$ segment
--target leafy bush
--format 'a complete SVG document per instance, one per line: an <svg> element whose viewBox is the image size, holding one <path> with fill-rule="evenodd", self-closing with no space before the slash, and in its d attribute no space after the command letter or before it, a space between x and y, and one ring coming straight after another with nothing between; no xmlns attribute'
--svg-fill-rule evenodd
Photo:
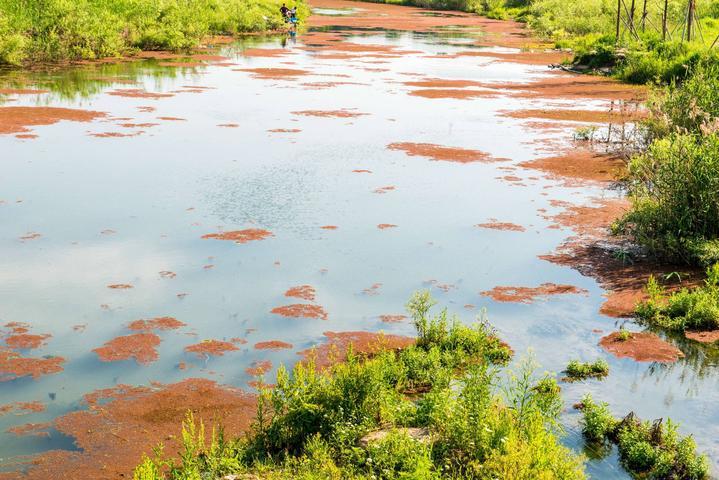
<svg viewBox="0 0 719 480"><path fill-rule="evenodd" d="M677 432L677 426L669 419L665 425L660 419L653 423L641 422L631 413L621 420L614 419L609 412L606 403L596 404L588 394L582 401L583 418L582 422L585 438L591 442L612 442L617 444L622 463L632 474L649 479L673 479L700 480L708 478L709 474L708 460L705 456L696 453L696 445L690 436L680 437Z"/></svg>
<svg viewBox="0 0 719 480"><path fill-rule="evenodd" d="M685 288L671 294L667 295L653 276L649 279L646 289L649 298L637 306L636 312L639 318L647 323L671 330L677 331L692 330L713 330L719 328L719 264L715 264L707 269L707 277L703 285L691 289Z"/></svg>
<svg viewBox="0 0 719 480"><path fill-rule="evenodd" d="M607 376L609 372L609 364L603 359L599 359L592 363L586 362L583 363L577 360L570 361L565 370L568 379L572 381L585 379L594 377L595 378L601 378Z"/></svg>

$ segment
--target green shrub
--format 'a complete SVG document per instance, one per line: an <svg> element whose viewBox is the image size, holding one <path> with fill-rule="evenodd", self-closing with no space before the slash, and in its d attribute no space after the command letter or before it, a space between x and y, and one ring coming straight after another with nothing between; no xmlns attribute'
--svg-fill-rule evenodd
<svg viewBox="0 0 719 480"><path fill-rule="evenodd" d="M609 364L603 359L599 359L592 363L588 362L582 362L575 360L570 361L565 370L568 379L572 381L581 380L589 378L601 378L607 376L609 372Z"/></svg>

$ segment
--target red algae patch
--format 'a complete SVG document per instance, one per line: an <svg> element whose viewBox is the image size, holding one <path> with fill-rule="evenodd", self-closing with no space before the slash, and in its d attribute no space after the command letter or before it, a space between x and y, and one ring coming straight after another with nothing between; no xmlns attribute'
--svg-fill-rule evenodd
<svg viewBox="0 0 719 480"><path fill-rule="evenodd" d="M249 48L244 50L241 54L246 57L275 57L287 55L290 51L283 49L257 48Z"/></svg>
<svg viewBox="0 0 719 480"><path fill-rule="evenodd" d="M458 99L462 100L480 97L494 97L498 96L498 92L489 89L483 90L455 89L420 89L409 92L409 95L433 99L443 98Z"/></svg>
<svg viewBox="0 0 719 480"><path fill-rule="evenodd" d="M112 284L107 286L107 288L111 289L120 290L130 289L134 288L132 285L128 284Z"/></svg>
<svg viewBox="0 0 719 480"><path fill-rule="evenodd" d="M121 385L111 389L101 390L85 396L86 409L71 412L54 420L52 426L63 434L74 438L78 451L54 450L32 457L22 478L28 480L65 479L84 479L107 480L127 477L145 454L161 442L167 455L174 458L182 449L180 427L188 411L192 411L197 422L203 421L207 427L222 423L228 437L237 437L248 429L256 412L256 396L231 387L222 386L210 380L194 378L174 384L149 387L133 387Z"/></svg>
<svg viewBox="0 0 719 480"><path fill-rule="evenodd" d="M477 87L483 87L487 85L480 82L465 80L441 79L434 78L417 81L413 81L403 82L404 85L413 87L430 88L454 88Z"/></svg>
<svg viewBox="0 0 719 480"><path fill-rule="evenodd" d="M275 340L270 341L259 342L254 345L254 348L260 350L272 350L289 349L294 348L292 344L286 342Z"/></svg>
<svg viewBox="0 0 719 480"><path fill-rule="evenodd" d="M385 194L391 191L397 190L395 186L383 186L385 187L380 187L374 190L373 189L373 193L380 194Z"/></svg>
<svg viewBox="0 0 719 480"><path fill-rule="evenodd" d="M269 371L272 367L272 363L266 359L261 361L257 361L253 362L252 366L245 369L246 373L254 377L263 375Z"/></svg>
<svg viewBox="0 0 719 480"><path fill-rule="evenodd" d="M685 337L698 342L710 344L719 341L719 330L715 330L711 331L689 331L685 332Z"/></svg>
<svg viewBox="0 0 719 480"><path fill-rule="evenodd" d="M666 363L673 362L680 358L684 357L684 354L677 348L663 340L656 335L648 332L632 333L628 340L621 340L619 332L615 332L601 338L599 345L607 351L620 358L628 357L640 362L661 362Z"/></svg>
<svg viewBox="0 0 719 480"><path fill-rule="evenodd" d="M45 340L52 336L48 334L38 335L22 333L8 336L5 339L5 343L7 347L15 349L36 349L43 345Z"/></svg>
<svg viewBox="0 0 719 480"><path fill-rule="evenodd" d="M167 317L159 317L146 320L144 319L136 320L130 323L127 328L131 330L140 331L167 330L175 330L187 325L173 317L165 316Z"/></svg>
<svg viewBox="0 0 719 480"><path fill-rule="evenodd" d="M285 68L254 68L250 69L236 69L236 71L242 71L251 73L255 77L261 79L286 80L293 80L300 76L308 75L310 72L306 70Z"/></svg>
<svg viewBox="0 0 719 480"><path fill-rule="evenodd" d="M16 402L8 404L0 405L0 416L7 414L11 412L15 412L15 415L24 415L32 413L40 413L46 411L46 405L39 401L32 401L30 402Z"/></svg>
<svg viewBox="0 0 719 480"><path fill-rule="evenodd" d="M187 352L194 353L199 357L206 355L211 356L223 356L226 352L239 350L237 346L232 343L218 340L205 340L200 343L188 346L183 349Z"/></svg>
<svg viewBox="0 0 719 480"><path fill-rule="evenodd" d="M482 162L497 161L487 153L477 150L472 150L454 147L449 147L426 143L415 143L403 142L390 144L386 147L391 150L396 150L405 152L408 156L423 156L435 161L444 161L460 163Z"/></svg>
<svg viewBox="0 0 719 480"><path fill-rule="evenodd" d="M334 118L354 118L362 116L369 115L370 114L353 111L355 109L341 109L337 110L310 110L296 111L290 112L294 115L309 116L317 117Z"/></svg>
<svg viewBox="0 0 719 480"><path fill-rule="evenodd" d="M404 321L408 318L407 317L406 315L398 314L382 314L384 315L379 315L379 319L384 323L399 323Z"/></svg>
<svg viewBox="0 0 719 480"><path fill-rule="evenodd" d="M372 172L371 170L363 169L356 169L351 171L353 172L351 173L364 173L371 174Z"/></svg>
<svg viewBox="0 0 719 480"><path fill-rule="evenodd" d="M640 112L624 112L597 110L581 110L559 109L528 109L516 111L507 112L503 115L513 118L522 119L542 119L562 121L570 121L588 123L624 123L639 120L647 115Z"/></svg>
<svg viewBox="0 0 719 480"><path fill-rule="evenodd" d="M599 153L583 149L571 151L559 156L543 158L520 163L519 166L538 170L544 173L552 179L559 180L568 185L577 185L570 179L578 179L585 182L610 182L616 179L626 169L626 163L620 156Z"/></svg>
<svg viewBox="0 0 719 480"><path fill-rule="evenodd" d="M50 92L48 90L28 89L9 89L5 88L0 90L0 95L32 95L48 93Z"/></svg>
<svg viewBox="0 0 719 480"><path fill-rule="evenodd" d="M42 376L61 372L63 369L62 365L66 360L61 357L52 357L34 358L22 357L18 353L0 347L0 382L8 381L22 377L31 376L36 379Z"/></svg>
<svg viewBox="0 0 719 480"><path fill-rule="evenodd" d="M320 228L326 230L337 230L339 227L335 225L325 225L320 227Z"/></svg>
<svg viewBox="0 0 719 480"><path fill-rule="evenodd" d="M172 93L160 93L148 92L144 90L140 89L119 89L108 92L109 95L130 98L136 98L159 99L172 97L175 95Z"/></svg>
<svg viewBox="0 0 719 480"><path fill-rule="evenodd" d="M481 228L498 230L507 231L513 231L522 232L526 231L525 227L509 222L500 222L496 219L490 219L490 222L478 224L474 226Z"/></svg>
<svg viewBox="0 0 719 480"><path fill-rule="evenodd" d="M263 240L273 236L272 232L262 229L256 229L247 229L236 231L224 232L212 234L207 234L201 237L204 239L211 239L231 241L240 244L244 244L253 241Z"/></svg>
<svg viewBox="0 0 719 480"><path fill-rule="evenodd" d="M298 133L302 131L301 129L285 129L279 128L277 129L273 129L267 130L268 132L273 133Z"/></svg>
<svg viewBox="0 0 719 480"><path fill-rule="evenodd" d="M216 126L223 128L239 128L239 124L233 123L226 123L224 124L219 124Z"/></svg>
<svg viewBox="0 0 719 480"><path fill-rule="evenodd" d="M312 348L298 352L304 361L313 360L316 368L320 370L330 366L335 363L344 361L351 344L354 354L370 356L386 349L399 349L408 347L416 342L414 338L403 336L361 331L339 332L328 331L323 334L326 338L325 342Z"/></svg>
<svg viewBox="0 0 719 480"><path fill-rule="evenodd" d="M98 356L101 361L108 362L126 360L133 358L140 364L148 364L157 360L158 356L156 348L160 343L160 337L153 333L138 333L129 335L117 337L104 344L103 346L93 350Z"/></svg>
<svg viewBox="0 0 719 480"><path fill-rule="evenodd" d="M182 122L187 121L187 119L179 117L167 116L159 116L161 117L157 117L157 119L165 121L173 121Z"/></svg>
<svg viewBox="0 0 719 480"><path fill-rule="evenodd" d="M160 277L165 278L171 279L176 277L177 276L175 272L169 271L160 271L159 273Z"/></svg>
<svg viewBox="0 0 719 480"><path fill-rule="evenodd" d="M144 131L139 131L131 133L113 132L109 132L93 133L89 135L98 138L117 138L134 137L139 136L145 133Z"/></svg>
<svg viewBox="0 0 719 480"><path fill-rule="evenodd" d="M35 232L29 232L24 235L18 238L22 241L29 241L38 239L42 237L42 234Z"/></svg>
<svg viewBox="0 0 719 480"><path fill-rule="evenodd" d="M271 313L290 318L308 318L326 320L328 319L328 314L321 306L308 304L292 304L290 305L276 307L271 310Z"/></svg>
<svg viewBox="0 0 719 480"><path fill-rule="evenodd" d="M498 302L512 302L529 304L538 298L543 298L552 295L577 294L586 294L587 291L571 285L559 285L551 283L544 283L537 287L523 287L497 286L490 290L481 292L481 295L489 297Z"/></svg>
<svg viewBox="0 0 719 480"><path fill-rule="evenodd" d="M382 230L386 229L395 228L398 226L394 224L381 223L383 224L377 224L377 228Z"/></svg>
<svg viewBox="0 0 719 480"><path fill-rule="evenodd" d="M316 292L313 286L307 285L300 285L302 286L293 287L287 290L284 295L287 297L291 297L298 298L309 301L314 301L316 297Z"/></svg>
<svg viewBox="0 0 719 480"><path fill-rule="evenodd" d="M32 130L28 127L42 126L55 124L61 121L90 122L96 119L106 117L106 113L95 111L53 107L0 107L0 134L7 134L28 133Z"/></svg>

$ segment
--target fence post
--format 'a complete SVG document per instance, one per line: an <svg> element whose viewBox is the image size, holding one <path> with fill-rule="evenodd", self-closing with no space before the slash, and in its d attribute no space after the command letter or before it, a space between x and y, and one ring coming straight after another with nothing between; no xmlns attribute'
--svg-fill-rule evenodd
<svg viewBox="0 0 719 480"><path fill-rule="evenodd" d="M668 4L668 0L664 0L664 7L662 19L662 39L666 41L667 31L667 26Z"/></svg>
<svg viewBox="0 0 719 480"><path fill-rule="evenodd" d="M622 0L617 0L617 7L616 28L616 43L619 43L620 35L621 10Z"/></svg>
<svg viewBox="0 0 719 480"><path fill-rule="evenodd" d="M687 42L691 41L692 37L692 27L694 15L694 0L689 0L688 4L687 23Z"/></svg>

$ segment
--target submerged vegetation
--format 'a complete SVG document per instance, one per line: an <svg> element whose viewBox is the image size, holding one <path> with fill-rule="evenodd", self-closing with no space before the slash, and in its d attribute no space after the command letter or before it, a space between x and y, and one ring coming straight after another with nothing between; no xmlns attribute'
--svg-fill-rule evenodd
<svg viewBox="0 0 719 480"><path fill-rule="evenodd" d="M582 459L560 443L561 429L557 420L562 406L556 381L548 376L536 376L532 360L523 361L518 368L501 374L499 367L508 361L512 351L499 341L486 321L468 327L449 317L446 310L435 316L428 315L432 302L428 293L416 294L409 305L418 334L416 344L400 351L385 350L367 358L350 352L346 361L319 373L312 361L296 365L290 373L280 368L275 388L262 391L252 429L245 437L230 440L220 431L205 445L204 428L190 417L183 427L184 450L177 461L163 459L161 450L143 460L134 473L134 480L218 478L230 474L254 474L264 479L420 479L538 478L571 480L584 478Z"/></svg>
<svg viewBox="0 0 719 480"><path fill-rule="evenodd" d="M83 59L93 59L127 54L135 50L187 50L198 46L208 35L231 34L271 30L283 26L279 10L282 0L0 0L0 63L17 65L25 63ZM301 0L297 2L300 16L305 18L309 9Z"/></svg>
<svg viewBox="0 0 719 480"><path fill-rule="evenodd" d="M582 362L575 360L570 361L565 370L566 379L570 381L577 381L592 378L603 378L609 374L609 366L605 359L599 359L594 362Z"/></svg>
<svg viewBox="0 0 719 480"><path fill-rule="evenodd" d="M709 477L709 469L707 457L696 453L696 445L691 436L681 437L677 431L677 425L670 420L665 423L660 419L652 423L639 420L631 413L622 419L615 419L609 411L607 403L595 403L590 395L586 395L579 406L583 412L582 427L584 436L591 444L602 447L612 443L617 445L622 465L639 478L654 479L676 479L701 480Z"/></svg>

